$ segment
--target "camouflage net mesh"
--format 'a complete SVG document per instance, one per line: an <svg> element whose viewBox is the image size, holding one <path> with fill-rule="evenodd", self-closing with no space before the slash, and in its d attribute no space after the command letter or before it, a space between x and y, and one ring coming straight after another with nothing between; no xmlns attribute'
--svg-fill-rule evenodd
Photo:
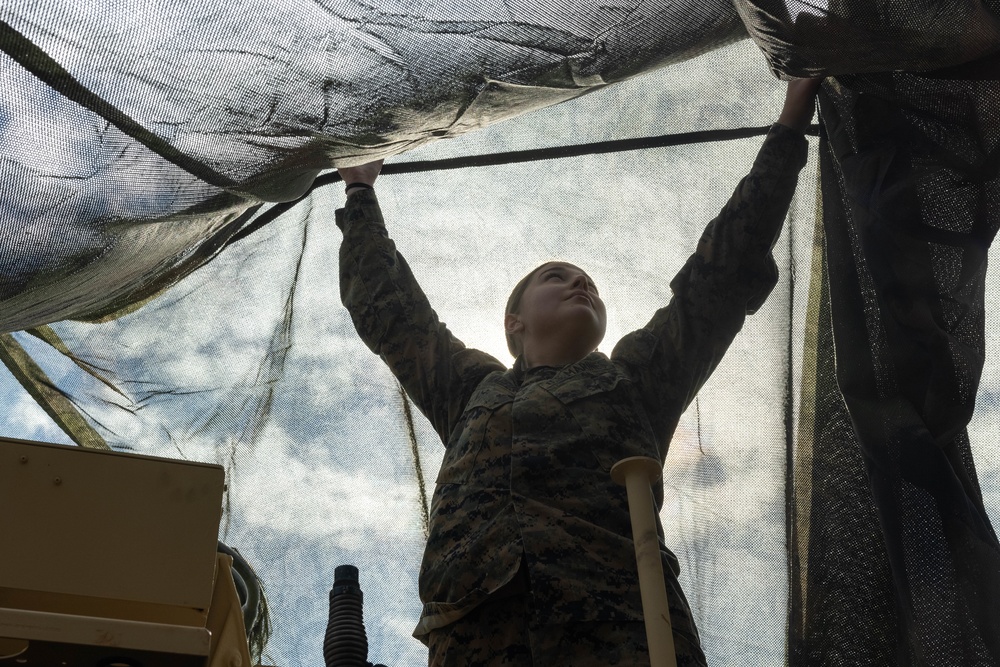
<svg viewBox="0 0 1000 667"><path fill-rule="evenodd" d="M390 231L441 316L464 342L508 360L500 322L508 288L537 263L559 256L585 267L600 284L611 314L606 349L669 298L668 282L752 161L763 130L778 112L782 87L773 75L831 74L821 99L822 139L815 139L776 255L783 281L744 330L679 427L666 463L664 523L712 665L996 664L1000 555L989 519L1000 511L1000 454L995 446L1000 366L988 353L997 338L995 282L984 261L1000 212L998 4L994 2L483 2L420 3L272 0L237 7L209 2L115 5L97 0L76 3L40 2L0 11L0 179L0 332L4 434L224 464L229 484L221 539L238 548L266 583L274 630L263 660L282 666L319 664L333 567L354 562L360 569L373 662L421 665L426 650L409 635L417 618L416 577L424 536L426 496L443 452L434 433L407 405L390 375L358 340L337 296L334 210L344 198L327 169L389 156L379 189Z"/></svg>

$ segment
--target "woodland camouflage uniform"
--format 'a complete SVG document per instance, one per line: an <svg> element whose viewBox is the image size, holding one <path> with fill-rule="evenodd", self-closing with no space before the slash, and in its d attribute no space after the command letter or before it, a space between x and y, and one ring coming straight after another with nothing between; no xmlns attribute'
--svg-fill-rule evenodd
<svg viewBox="0 0 1000 667"><path fill-rule="evenodd" d="M523 369L520 358L511 370L489 354L463 346L439 320L386 231L373 190L355 191L336 218L345 235L340 254L341 296L363 341L386 362L447 447L433 495L428 539L418 581L423 611L414 635L430 645L434 665L648 665L626 492L610 478L610 466L624 457L649 456L663 462L679 418L718 363L749 313L756 311L776 284L778 271L771 254L806 156L806 139L786 126L773 126L753 166L718 217L707 226L694 253L670 284L674 297L645 327L622 338L609 356L596 352L569 366ZM658 526L679 665L705 664L688 604L679 584L677 559L662 543L663 528ZM654 484L656 507L662 506L663 485Z"/></svg>

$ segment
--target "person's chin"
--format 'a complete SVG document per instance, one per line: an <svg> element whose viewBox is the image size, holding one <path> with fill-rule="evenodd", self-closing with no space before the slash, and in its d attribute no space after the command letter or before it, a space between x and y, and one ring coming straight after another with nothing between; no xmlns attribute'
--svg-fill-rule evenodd
<svg viewBox="0 0 1000 667"><path fill-rule="evenodd" d="M603 338L605 326L597 314L592 310L585 312L580 311L574 323L574 330L578 336L588 338Z"/></svg>

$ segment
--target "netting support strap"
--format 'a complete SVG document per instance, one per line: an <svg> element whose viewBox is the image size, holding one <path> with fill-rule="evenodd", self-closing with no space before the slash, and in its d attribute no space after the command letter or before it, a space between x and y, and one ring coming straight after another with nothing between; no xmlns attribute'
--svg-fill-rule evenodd
<svg viewBox="0 0 1000 667"><path fill-rule="evenodd" d="M38 46L10 24L0 18L0 50L49 87L71 100L101 117L129 136L160 156L202 180L217 187L229 189L237 185L232 179L174 147L167 141L146 128L123 111L93 92Z"/></svg>
<svg viewBox="0 0 1000 667"><path fill-rule="evenodd" d="M771 126L697 131L664 135L559 146L432 160L416 160L387 164L381 169L381 175L394 175L503 165L659 148L743 139L767 135ZM259 215L260 205L248 209L241 217L247 224L226 241L227 246L246 237L268 224L306 198L317 188L341 182L339 173L332 171L319 175L308 190L297 199L275 204ZM813 124L806 128L805 134L809 136L819 136L819 125Z"/></svg>
<svg viewBox="0 0 1000 667"><path fill-rule="evenodd" d="M0 359L20 384L53 421L79 446L96 449L110 449L107 443L93 428L38 364L31 357L11 334L3 333L0 337Z"/></svg>

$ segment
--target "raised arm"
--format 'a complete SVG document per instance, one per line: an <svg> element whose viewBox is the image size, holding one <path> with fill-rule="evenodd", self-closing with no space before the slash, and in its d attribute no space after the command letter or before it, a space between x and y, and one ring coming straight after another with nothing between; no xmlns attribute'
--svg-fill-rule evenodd
<svg viewBox="0 0 1000 667"><path fill-rule="evenodd" d="M808 127L815 113L815 98L822 81L821 77L811 79L795 79L787 83L785 101L777 122L801 133Z"/></svg>
<svg viewBox="0 0 1000 667"><path fill-rule="evenodd" d="M486 353L465 347L439 320L405 261L388 235L373 187L381 167L379 162L338 170L348 187L345 207L336 211L336 222L345 235L340 250L340 285L342 301L349 312L359 335L369 348L383 359L414 402L430 421L445 443L472 391L489 372L505 369L500 362Z"/></svg>
<svg viewBox="0 0 1000 667"><path fill-rule="evenodd" d="M807 143L802 134L812 118L819 80L802 80L789 84L783 111L769 132L748 175L742 179L720 214L706 226L694 253L670 284L674 295L667 306L657 311L647 326L621 339L611 356L635 378L658 436L665 438L723 356L746 318L760 307L777 282L778 272L771 251L781 231L801 169L806 161Z"/></svg>

